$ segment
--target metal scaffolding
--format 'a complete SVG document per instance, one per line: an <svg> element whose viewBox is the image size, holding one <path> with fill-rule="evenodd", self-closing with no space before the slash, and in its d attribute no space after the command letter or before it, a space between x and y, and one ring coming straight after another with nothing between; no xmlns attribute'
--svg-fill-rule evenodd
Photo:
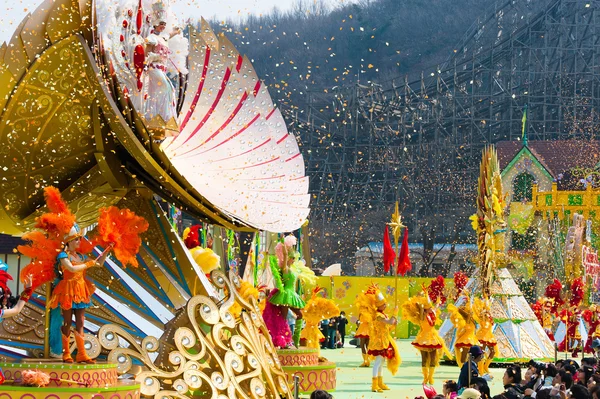
<svg viewBox="0 0 600 399"><path fill-rule="evenodd" d="M481 150L485 144L506 140L521 140L523 111L527 106L527 129L529 140L588 139L594 138L600 100L600 33L599 0L511 0L496 2L487 14L476 21L443 65L421 74L421 78L411 82L405 77L385 82L361 82L349 87L336 87L327 94L309 93L306 103L293 110L286 110L301 141L311 183L313 223L349 218L366 209L387 206L397 200L403 204L405 217L413 223L428 217L435 218L440 233L448 237L455 232L457 224L466 226L468 216L474 211L475 187Z"/></svg>

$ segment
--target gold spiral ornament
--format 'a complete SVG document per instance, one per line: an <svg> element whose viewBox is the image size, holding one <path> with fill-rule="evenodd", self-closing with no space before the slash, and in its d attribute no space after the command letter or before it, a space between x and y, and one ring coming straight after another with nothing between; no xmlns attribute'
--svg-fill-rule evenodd
<svg viewBox="0 0 600 399"><path fill-rule="evenodd" d="M117 364L120 373L132 371L133 359L144 364L143 370L136 375L136 379L141 385L141 395L158 398L190 398L193 392L202 391L206 397L213 399L233 398L260 399L292 398L286 375L282 369L270 337L255 300L246 301L238 294L239 277L231 274L229 278L221 271L213 271L209 280L220 294L219 299L198 294L190 299L184 309L187 320L176 329L168 345L156 337L146 337L140 341L119 326L105 324L98 333L101 347L109 351L108 360ZM243 310L237 319L227 310L234 304L240 305ZM153 359L164 359L159 362Z"/></svg>

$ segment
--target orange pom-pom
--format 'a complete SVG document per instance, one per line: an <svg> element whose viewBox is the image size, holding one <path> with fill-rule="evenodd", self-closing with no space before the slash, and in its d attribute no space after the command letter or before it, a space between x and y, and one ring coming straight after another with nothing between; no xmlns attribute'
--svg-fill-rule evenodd
<svg viewBox="0 0 600 399"><path fill-rule="evenodd" d="M38 387L45 387L49 385L50 381L50 376L43 372L36 370L24 370L22 373L22 381L23 385L27 386Z"/></svg>
<svg viewBox="0 0 600 399"><path fill-rule="evenodd" d="M21 274L21 281L27 276L31 275L33 280L32 285L33 291L39 286L55 278L55 269L56 257L62 250L63 246L62 241L50 238L40 231L33 231L22 236L24 240L29 241L28 245L21 245L17 247L18 251L25 256L31 258L31 262L22 269Z"/></svg>
<svg viewBox="0 0 600 399"><path fill-rule="evenodd" d="M98 235L94 240L94 244L106 247L111 244L114 244L114 253L116 258L125 266L129 264L135 267L139 266L135 255L139 252L141 244L141 239L140 234L146 231L149 226L148 222L143 218L137 215L129 209L122 209L112 206L108 208L101 208L97 231Z"/></svg>

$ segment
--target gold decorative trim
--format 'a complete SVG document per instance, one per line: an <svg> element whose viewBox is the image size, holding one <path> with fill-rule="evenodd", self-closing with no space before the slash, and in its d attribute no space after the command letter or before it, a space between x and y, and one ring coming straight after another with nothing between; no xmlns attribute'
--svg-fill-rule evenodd
<svg viewBox="0 0 600 399"><path fill-rule="evenodd" d="M213 298L203 295L193 296L186 306L171 341L168 345L153 337L147 337L139 341L119 326L105 325L99 331L100 346L108 351L108 362L116 363L120 374L132 370L133 358L145 364L144 370L136 375L136 381L141 384L141 393L145 396L179 398L188 398L188 391L205 391L205 397L217 398L232 397L259 399L264 398L291 398L291 391L257 304L253 298L250 304L237 293L241 282L238 276L232 275L228 279L223 272L216 270L211 275L211 282L219 292L225 292L223 298ZM228 310L236 301L243 310L237 320Z"/></svg>

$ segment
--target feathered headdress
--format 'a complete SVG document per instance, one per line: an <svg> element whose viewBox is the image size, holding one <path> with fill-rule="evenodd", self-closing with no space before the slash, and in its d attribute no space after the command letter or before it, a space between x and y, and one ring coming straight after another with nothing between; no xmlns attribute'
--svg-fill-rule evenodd
<svg viewBox="0 0 600 399"><path fill-rule="evenodd" d="M459 271L454 274L454 280L455 294L454 301L456 301L460 296L462 292L466 286L468 282L468 276L464 273L460 271Z"/></svg>
<svg viewBox="0 0 600 399"><path fill-rule="evenodd" d="M379 307L386 303L385 298L383 294L379 289L379 288L376 284L372 283L371 284L365 292L366 295L371 297L373 298L373 302L376 307Z"/></svg>
<svg viewBox="0 0 600 399"><path fill-rule="evenodd" d="M439 274L435 279L434 278L427 289L429 297L433 303L438 303L442 305L445 304L447 298L444 293L445 283L444 278Z"/></svg>
<svg viewBox="0 0 600 399"><path fill-rule="evenodd" d="M571 306L580 306L583 301L585 293L584 284L581 277L578 277L572 282L571 287L571 297L569 301Z"/></svg>
<svg viewBox="0 0 600 399"><path fill-rule="evenodd" d="M57 188L50 186L44 189L44 195L47 207L49 211L36 219L35 227L38 229L27 233L22 238L29 243L16 247L20 253L32 259L31 262L22 270L21 277L32 275L32 287L34 291L39 286L54 279L56 258L59 252L63 249L64 245L71 237L70 231L75 227L75 216L72 214Z"/></svg>
<svg viewBox="0 0 600 399"><path fill-rule="evenodd" d="M561 282L557 279L554 279L553 283L547 286L545 290L545 296L548 298L553 300L552 311L556 312L558 308L565 303L561 296L563 287Z"/></svg>

